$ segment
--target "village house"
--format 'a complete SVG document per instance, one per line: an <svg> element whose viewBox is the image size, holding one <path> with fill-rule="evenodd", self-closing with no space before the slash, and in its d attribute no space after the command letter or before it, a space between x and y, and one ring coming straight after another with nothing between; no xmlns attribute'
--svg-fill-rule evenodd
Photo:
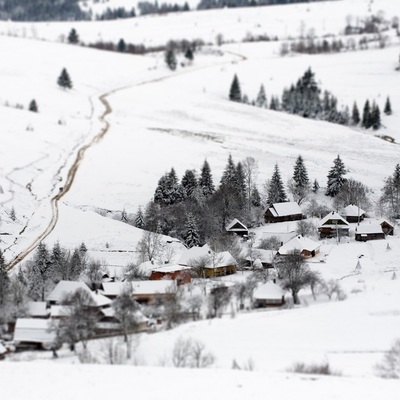
<svg viewBox="0 0 400 400"><path fill-rule="evenodd" d="M367 241L372 240L385 239L385 234L382 229L381 225L377 223L365 223L358 225L355 231L355 240L358 241Z"/></svg>
<svg viewBox="0 0 400 400"><path fill-rule="evenodd" d="M208 263L204 266L204 277L208 278L215 277L224 276L236 273L237 267L237 263L233 256L227 251L215 253L209 257Z"/></svg>
<svg viewBox="0 0 400 400"><path fill-rule="evenodd" d="M300 252L304 258L310 258L314 256L319 253L320 249L320 244L308 238L299 235L294 238L279 248L277 255L281 255L282 256L290 254L296 251Z"/></svg>
<svg viewBox="0 0 400 400"><path fill-rule="evenodd" d="M323 218L320 223L318 230L320 234L320 238L328 238L345 236L349 236L349 223L340 215L336 212L332 211Z"/></svg>
<svg viewBox="0 0 400 400"><path fill-rule="evenodd" d="M356 205L351 204L349 205L343 209L343 214L345 215L347 222L352 223L357 223L363 221L366 215L366 212Z"/></svg>
<svg viewBox="0 0 400 400"><path fill-rule="evenodd" d="M267 210L264 215L264 219L266 223L270 223L281 222L302 220L304 217L303 213L299 205L295 202L285 202L281 203L275 203L269 208Z"/></svg>
<svg viewBox="0 0 400 400"><path fill-rule="evenodd" d="M150 280L172 280L176 281L177 285L179 285L191 282L191 276L190 272L192 267L175 264L168 264L170 265L165 265L155 268L151 271Z"/></svg>
<svg viewBox="0 0 400 400"><path fill-rule="evenodd" d="M243 237L244 236L248 236L249 232L247 227L241 222L237 219L235 217L225 228L226 232L236 234Z"/></svg>

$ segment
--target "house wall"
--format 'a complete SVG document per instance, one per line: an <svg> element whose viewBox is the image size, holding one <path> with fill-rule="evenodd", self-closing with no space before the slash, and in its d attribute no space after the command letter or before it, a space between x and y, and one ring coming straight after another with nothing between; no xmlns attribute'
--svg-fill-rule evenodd
<svg viewBox="0 0 400 400"><path fill-rule="evenodd" d="M265 214L264 215L264 219L266 223L270 223L283 222L293 221L302 220L303 218L303 214L296 214L285 216L280 216L276 217L274 216L267 210Z"/></svg>
<svg viewBox="0 0 400 400"><path fill-rule="evenodd" d="M152 271L150 278L150 280L159 280L168 279L177 281L178 286L179 285L192 282L191 281L191 277L189 273L185 271L164 272L156 271Z"/></svg>
<svg viewBox="0 0 400 400"><path fill-rule="evenodd" d="M224 276L226 275L235 274L236 272L236 268L235 264L230 266L219 267L211 268L205 268L204 273L205 271L205 277L209 278L214 277Z"/></svg>
<svg viewBox="0 0 400 400"><path fill-rule="evenodd" d="M363 235L359 233L356 233L355 238L356 241L361 241L376 240L383 239L385 238L385 234L382 232L383 233L379 233L367 234Z"/></svg>
<svg viewBox="0 0 400 400"><path fill-rule="evenodd" d="M336 229L329 227L322 227L318 228L320 234L320 238L329 238L336 237L336 236L338 232L339 236L349 236L349 229L341 229L339 228L337 233Z"/></svg>

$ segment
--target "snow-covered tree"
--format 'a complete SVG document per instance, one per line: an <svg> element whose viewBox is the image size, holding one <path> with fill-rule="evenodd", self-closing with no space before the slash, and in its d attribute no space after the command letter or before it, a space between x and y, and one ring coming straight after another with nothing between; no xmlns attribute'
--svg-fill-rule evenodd
<svg viewBox="0 0 400 400"><path fill-rule="evenodd" d="M195 246L199 246L200 244L200 236L199 234L196 220L192 213L188 213L187 218L186 225L183 237L185 242L186 246L190 248Z"/></svg>
<svg viewBox="0 0 400 400"><path fill-rule="evenodd" d="M71 89L73 85L69 74L65 67L63 68L60 75L57 80L58 85L62 88L67 89Z"/></svg>
<svg viewBox="0 0 400 400"><path fill-rule="evenodd" d="M328 179L327 184L327 189L325 194L328 196L335 197L339 192L346 180L344 176L347 172L344 164L339 155L338 155L336 159L334 160L334 164L327 176Z"/></svg>
<svg viewBox="0 0 400 400"><path fill-rule="evenodd" d="M161 205L169 205L177 203L184 199L184 193L183 189L181 185L179 185L175 170L172 168L170 172L161 177L158 183L155 193L153 201Z"/></svg>
<svg viewBox="0 0 400 400"><path fill-rule="evenodd" d="M312 191L315 193L317 193L320 187L319 183L317 179L315 179L312 186Z"/></svg>
<svg viewBox="0 0 400 400"><path fill-rule="evenodd" d="M10 279L7 272L3 253L0 249L0 306L4 304L6 300L8 293L10 285Z"/></svg>
<svg viewBox="0 0 400 400"><path fill-rule="evenodd" d="M308 173L304 164L303 158L300 154L296 161L294 168L293 176L291 182L289 182L289 189L293 195L294 199L299 205L306 200L307 197L310 192L311 188L310 182L308 177Z"/></svg>
<svg viewBox="0 0 400 400"><path fill-rule="evenodd" d="M354 102L352 110L352 118L351 116L352 124L354 125L358 125L360 122L360 115L358 107L356 102Z"/></svg>
<svg viewBox="0 0 400 400"><path fill-rule="evenodd" d="M135 223L134 221L135 227L142 229L143 228L145 224L144 219L144 215L141 206L139 206L138 210L135 217Z"/></svg>
<svg viewBox="0 0 400 400"><path fill-rule="evenodd" d="M79 43L79 36L75 28L72 28L69 33L67 39L69 44L75 44Z"/></svg>
<svg viewBox="0 0 400 400"><path fill-rule="evenodd" d="M118 43L117 46L117 50L122 53L126 51L126 44L123 38L121 38Z"/></svg>
<svg viewBox="0 0 400 400"><path fill-rule="evenodd" d="M232 82L231 85L229 93L229 100L233 101L240 102L242 101L242 97L240 85L239 80L236 74L235 74Z"/></svg>
<svg viewBox="0 0 400 400"><path fill-rule="evenodd" d="M221 178L220 185L223 186L230 188L235 188L237 183L236 179L237 175L236 167L231 154L229 154L228 161Z"/></svg>
<svg viewBox="0 0 400 400"><path fill-rule="evenodd" d="M386 213L392 218L400 218L400 164L397 164L394 171L392 176L388 177L385 181L384 187L382 189L382 194L380 199L380 203Z"/></svg>
<svg viewBox="0 0 400 400"><path fill-rule="evenodd" d="M236 168L235 186L235 190L237 194L242 207L242 209L245 205L247 196L246 179L245 173L242 162L238 162Z"/></svg>
<svg viewBox="0 0 400 400"><path fill-rule="evenodd" d="M361 123L362 127L366 128L366 129L370 128L372 124L371 121L371 109L369 101L367 99L364 105L362 119Z"/></svg>
<svg viewBox="0 0 400 400"><path fill-rule="evenodd" d="M267 107L267 98L265 93L265 89L263 84L261 84L257 97L255 103L256 106L259 107L263 108Z"/></svg>
<svg viewBox="0 0 400 400"><path fill-rule="evenodd" d="M34 112L38 112L38 107L37 103L35 99L32 99L30 103L29 104L29 111Z"/></svg>
<svg viewBox="0 0 400 400"><path fill-rule="evenodd" d="M182 178L181 182L181 186L183 187L185 194L185 196L190 197L191 197L198 184L196 173L194 170L186 170L184 175Z"/></svg>
<svg viewBox="0 0 400 400"><path fill-rule="evenodd" d="M392 113L392 109L390 99L388 96L385 103L384 112L387 115L391 115Z"/></svg>
<svg viewBox="0 0 400 400"><path fill-rule="evenodd" d="M175 52L175 50L171 48L168 48L165 52L165 61L169 69L173 71L176 70L177 66L177 62Z"/></svg>
<svg viewBox="0 0 400 400"><path fill-rule="evenodd" d="M286 202L287 200L286 194L284 188L279 169L278 164L275 164L274 171L272 177L269 182L267 186L267 201L268 207L275 203Z"/></svg>
<svg viewBox="0 0 400 400"><path fill-rule="evenodd" d="M198 185L201 189L204 196L207 197L214 193L215 191L215 187L213 183L213 177L212 179L211 169L207 160L205 160L201 170L201 172L199 180Z"/></svg>
<svg viewBox="0 0 400 400"><path fill-rule="evenodd" d="M370 122L373 129L373 130L377 130L381 127L381 123L380 110L378 105L374 102L373 103L370 116Z"/></svg>
<svg viewBox="0 0 400 400"><path fill-rule="evenodd" d="M259 192L257 188L258 187L254 185L251 192L251 202L252 206L256 207L260 207L261 205L261 197Z"/></svg>

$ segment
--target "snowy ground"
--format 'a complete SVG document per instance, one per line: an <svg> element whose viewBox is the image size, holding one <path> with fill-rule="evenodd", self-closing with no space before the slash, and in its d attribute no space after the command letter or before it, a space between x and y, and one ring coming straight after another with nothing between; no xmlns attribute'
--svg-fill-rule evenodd
<svg viewBox="0 0 400 400"><path fill-rule="evenodd" d="M251 155L259 161L259 186L271 175L275 163L279 164L284 180L290 177L296 157L302 154L311 179L317 178L323 186L334 158L339 154L349 169L349 177L360 180L373 189L373 198L378 197L384 178L391 174L399 158L398 144L388 143L367 132L229 102L227 96L233 74L237 72L245 94L254 99L261 83L265 84L267 96L278 95L311 65L322 88L331 90L342 104L351 106L356 99L361 109L364 99L376 100L382 108L387 95L391 97L394 115L382 118L385 128L378 133L392 136L399 142L399 73L394 71L399 55L398 39L394 38L386 49L321 56L278 57L279 43L228 44L212 52L197 54L194 65L171 72L166 69L161 54L141 57L99 51L57 43L75 25L83 41L124 39L133 43L164 44L169 38L200 37L212 43L219 32L228 40L240 40L248 32L297 37L302 20L319 35L341 33L348 15L367 16L369 1L348 0L279 7L220 10L107 22L21 24L0 21L0 32L21 37L0 36L0 47L7 62L0 67L0 105L3 127L0 143L2 163L0 171L1 234L2 248L8 261L27 246L46 227L50 217L50 199L64 183L67 171L81 145L90 141L104 125L98 119L104 111L97 97L106 92L113 112L106 118L111 128L102 141L87 151L71 190L62 200L58 224L46 241L50 244L57 240L70 249L84 241L93 255L111 265L123 265L132 261L133 252L142 232L130 226L94 213L93 208L133 212L150 199L160 176L174 166L180 177L188 167L199 169L205 158L209 160L216 183L219 179L229 154L237 161ZM209 396L214 387L234 398L246 396L257 399L269 394L284 399L296 394L298 398L353 398L355 393L368 399L398 397L394 382L375 380L373 367L395 338L400 337L399 280L391 280L400 255L400 239L396 236L385 241L366 243L323 241L319 257L326 262L310 264L325 277L339 279L348 296L344 302L329 301L321 294L315 302L309 293L303 292L303 308L232 315L231 309L223 319L187 324L172 331L142 336L137 355L147 368L66 366L43 361L38 368L27 363L0 365L0 374L9 384L11 398L41 398L53 396L55 387L63 388L66 373L81 391L57 389L60 398L104 397L109 393L127 392L126 384L133 379L144 398L156 398L163 387L164 397L177 397L176 381L183 382L194 398ZM216 368L209 371L175 371L165 368L156 368L180 336L199 338L217 357ZM341 378L294 377L284 372L297 361L327 361L345 377ZM75 88L67 93L57 87L56 80L63 66L70 72ZM389 19L399 11L394 1L376 0L371 5L373 14L383 8ZM252 373L230 371L233 358L242 364L253 359L256 371ZM33 97L38 102L40 114L31 113L25 108ZM279 225L260 228L260 234L270 229L292 229ZM44 374L53 385L38 387ZM13 224L9 215L13 206L18 220ZM211 385L198 385L200 373ZM27 385L19 385L21 374L27 378ZM64 362L77 362L70 355ZM359 259L362 270L355 270Z"/></svg>

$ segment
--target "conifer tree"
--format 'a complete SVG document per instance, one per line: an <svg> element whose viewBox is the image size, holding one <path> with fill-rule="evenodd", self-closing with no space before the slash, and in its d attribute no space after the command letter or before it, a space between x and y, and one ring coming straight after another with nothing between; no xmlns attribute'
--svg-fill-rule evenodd
<svg viewBox="0 0 400 400"><path fill-rule="evenodd" d="M67 39L69 44L75 44L79 43L79 36L75 28L72 28L71 31L70 31Z"/></svg>
<svg viewBox="0 0 400 400"><path fill-rule="evenodd" d="M39 300L44 301L47 288L48 284L51 279L51 262L49 253L46 245L41 242L38 246L35 253L32 265L28 272L29 279L28 280L28 291L30 296L35 300Z"/></svg>
<svg viewBox="0 0 400 400"><path fill-rule="evenodd" d="M72 82L68 72L66 69L67 68L63 68L59 77L58 78L57 82L59 86L65 89L71 89L72 87Z"/></svg>
<svg viewBox="0 0 400 400"><path fill-rule="evenodd" d="M339 192L341 188L346 181L346 177L345 179L344 176L347 172L344 164L339 155L338 155L336 159L334 160L334 164L327 176L328 180L327 185L327 189L325 194L328 196L335 197Z"/></svg>
<svg viewBox="0 0 400 400"><path fill-rule="evenodd" d="M193 170L186 170L184 176L182 177L181 184L187 197L191 197L198 184L195 171Z"/></svg>
<svg viewBox="0 0 400 400"><path fill-rule="evenodd" d="M255 207L260 207L261 205L261 197L258 190L256 186L254 185L251 192L251 204Z"/></svg>
<svg viewBox="0 0 400 400"><path fill-rule="evenodd" d="M317 193L320 187L319 183L317 179L315 179L313 183L312 191L315 193Z"/></svg>
<svg viewBox="0 0 400 400"><path fill-rule="evenodd" d="M384 109L384 113L387 115L391 115L392 113L392 111L390 99L391 98L387 97Z"/></svg>
<svg viewBox="0 0 400 400"><path fill-rule="evenodd" d="M33 98L29 104L29 111L36 112L38 112L38 107L37 103L35 99L34 100Z"/></svg>
<svg viewBox="0 0 400 400"><path fill-rule="evenodd" d="M233 161L232 156L233 155L229 154L227 164L221 178L220 185L223 186L231 188L235 188L237 183L236 178L237 174L236 169L236 167Z"/></svg>
<svg viewBox="0 0 400 400"><path fill-rule="evenodd" d="M264 108L267 107L267 100L265 92L265 89L263 84L261 84L256 100L255 105L258 107Z"/></svg>
<svg viewBox="0 0 400 400"><path fill-rule="evenodd" d="M367 129L371 127L371 112L369 100L366 100L363 110L362 120L361 123L362 127L366 128Z"/></svg>
<svg viewBox="0 0 400 400"><path fill-rule="evenodd" d="M192 213L189 212L187 216L186 226L184 234L184 240L187 247L189 248L200 245L200 237L197 226L196 220Z"/></svg>
<svg viewBox="0 0 400 400"><path fill-rule="evenodd" d="M352 110L352 114L351 121L352 119L352 124L356 126L357 125L360 123L360 116L358 108L356 102L354 102Z"/></svg>
<svg viewBox="0 0 400 400"><path fill-rule="evenodd" d="M300 154L297 159L295 164L294 169L292 180L290 187L292 193L295 201L297 201L299 205L305 200L310 191L310 182L308 177L308 173L304 164L303 158Z"/></svg>
<svg viewBox="0 0 400 400"><path fill-rule="evenodd" d="M237 193L239 201L241 208L245 206L247 195L246 179L242 163L240 162L239 161L236 167L235 188L235 192Z"/></svg>
<svg viewBox="0 0 400 400"><path fill-rule="evenodd" d="M83 254L87 253L87 249L88 250L84 242L82 242L79 248L79 252L82 254Z"/></svg>
<svg viewBox="0 0 400 400"><path fill-rule="evenodd" d="M372 110L371 108L370 122L373 129L373 130L377 130L381 127L381 123L380 110L378 105L374 102L373 101Z"/></svg>
<svg viewBox="0 0 400 400"><path fill-rule="evenodd" d="M118 53L119 52L125 52L126 50L126 44L124 40L124 39L121 38L118 43L117 46Z"/></svg>
<svg viewBox="0 0 400 400"><path fill-rule="evenodd" d="M384 187L382 189L382 194L380 200L380 204L386 208L388 215L392 218L396 219L400 217L400 164L397 164L394 171L392 176L388 177L385 181Z"/></svg>
<svg viewBox="0 0 400 400"><path fill-rule="evenodd" d="M271 110L275 110L275 111L279 109L279 101L275 96L271 96L270 104L270 108Z"/></svg>
<svg viewBox="0 0 400 400"><path fill-rule="evenodd" d="M211 169L207 160L205 160L201 170L201 172L199 180L198 185L201 189L204 196L207 197L214 193L215 191L215 187L213 183L213 177L212 179Z"/></svg>
<svg viewBox="0 0 400 400"><path fill-rule="evenodd" d="M186 59L190 62L192 62L194 58L194 54L192 48L190 47L189 46L186 50L184 55Z"/></svg>
<svg viewBox="0 0 400 400"><path fill-rule="evenodd" d="M53 245L52 252L50 257L51 269L51 276L52 280L56 283L67 278L65 276L68 268L67 263L68 262L66 252L61 247L58 241Z"/></svg>
<svg viewBox="0 0 400 400"><path fill-rule="evenodd" d="M177 66L177 62L175 53L174 49L170 48L165 51L165 61L169 69L173 71L176 70Z"/></svg>
<svg viewBox="0 0 400 400"><path fill-rule="evenodd" d="M237 75L235 74L232 82L231 85L229 93L229 100L233 101L240 102L242 101L242 97L240 85Z"/></svg>
<svg viewBox="0 0 400 400"><path fill-rule="evenodd" d="M13 205L10 211L10 218L14 223L16 220L16 214L14 206Z"/></svg>
<svg viewBox="0 0 400 400"><path fill-rule="evenodd" d="M7 272L3 253L0 249L0 306L4 304L6 301L7 296L10 285L10 279Z"/></svg>
<svg viewBox="0 0 400 400"><path fill-rule="evenodd" d="M142 229L143 229L144 225L145 225L144 220L144 215L142 210L140 206L139 206L138 210L136 214L135 221L135 227Z"/></svg>
<svg viewBox="0 0 400 400"><path fill-rule="evenodd" d="M284 187L279 170L278 164L275 164L274 171L271 179L268 186L267 195L267 203L269 207L273 204L287 201L286 193L285 192Z"/></svg>

